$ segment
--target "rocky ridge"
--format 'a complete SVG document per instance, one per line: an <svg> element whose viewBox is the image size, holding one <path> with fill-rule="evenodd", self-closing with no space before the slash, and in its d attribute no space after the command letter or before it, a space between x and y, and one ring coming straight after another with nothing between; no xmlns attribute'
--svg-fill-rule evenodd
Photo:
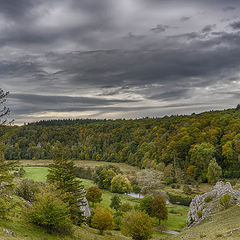
<svg viewBox="0 0 240 240"><path fill-rule="evenodd" d="M190 205L190 207L187 219L187 227L191 227L200 223L206 218L219 211L223 208L219 202L222 197L227 194L231 196L231 198L229 204L232 205L239 201L240 199L240 190L234 190L229 182L225 183L221 181L217 182L210 192L208 192L202 195L198 195L194 197Z"/></svg>

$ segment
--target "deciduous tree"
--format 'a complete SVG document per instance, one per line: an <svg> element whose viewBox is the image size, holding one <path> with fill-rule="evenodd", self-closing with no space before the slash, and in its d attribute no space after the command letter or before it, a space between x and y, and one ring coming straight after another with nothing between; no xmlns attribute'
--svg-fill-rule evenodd
<svg viewBox="0 0 240 240"><path fill-rule="evenodd" d="M122 225L121 230L124 235L129 236L134 240L146 240L150 238L153 233L151 220L150 218L146 213L139 211L132 210L132 211L127 212L124 216L122 221Z"/></svg>
<svg viewBox="0 0 240 240"><path fill-rule="evenodd" d="M167 211L166 201L164 197L160 195L158 195L153 198L151 206L151 216L154 217L158 218L160 225L161 220L167 220L168 218L168 209Z"/></svg>
<svg viewBox="0 0 240 240"><path fill-rule="evenodd" d="M86 197L88 201L93 203L93 207L94 205L94 203L100 203L98 202L102 201L102 192L97 186L93 186L89 188L86 194Z"/></svg>
<svg viewBox="0 0 240 240"><path fill-rule="evenodd" d="M94 211L94 214L91 222L92 226L99 230L101 235L103 235L103 233L105 230L109 230L113 229L114 225L114 221L110 211L107 209L106 209L99 205Z"/></svg>

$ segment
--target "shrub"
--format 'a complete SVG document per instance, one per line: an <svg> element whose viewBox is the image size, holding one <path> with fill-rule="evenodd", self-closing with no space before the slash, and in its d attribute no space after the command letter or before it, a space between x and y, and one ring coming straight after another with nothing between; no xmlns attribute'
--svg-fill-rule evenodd
<svg viewBox="0 0 240 240"><path fill-rule="evenodd" d="M173 177L165 177L164 179L164 183L167 185L169 185L173 183L175 182L173 181L175 181Z"/></svg>
<svg viewBox="0 0 240 240"><path fill-rule="evenodd" d="M122 223L122 216L118 215L117 215L115 216L114 217L114 230L120 230Z"/></svg>
<svg viewBox="0 0 240 240"><path fill-rule="evenodd" d="M209 196L206 197L204 201L207 202L207 203L212 201L214 197L209 195Z"/></svg>
<svg viewBox="0 0 240 240"><path fill-rule="evenodd" d="M227 194L226 194L221 198L220 198L219 202L222 207L224 207L224 209L226 209L230 207L231 195Z"/></svg>
<svg viewBox="0 0 240 240"><path fill-rule="evenodd" d="M175 184L171 184L171 188L174 189L176 189L176 185Z"/></svg>
<svg viewBox="0 0 240 240"><path fill-rule="evenodd" d="M123 234L128 236L132 237L133 240L146 240L150 238L151 238L152 233L153 233L151 220L149 216L146 213L133 210L131 211L126 213L123 218L122 221L122 225L121 230Z"/></svg>
<svg viewBox="0 0 240 240"><path fill-rule="evenodd" d="M184 193L189 195L192 194L192 190L191 187L187 186L189 185L184 185L183 187L183 191Z"/></svg>
<svg viewBox="0 0 240 240"><path fill-rule="evenodd" d="M104 230L110 230L114 228L114 223L113 218L109 210L104 208L101 206L97 206L97 208L95 209L93 217L91 223L92 226L100 231L100 235L103 235Z"/></svg>
<svg viewBox="0 0 240 240"><path fill-rule="evenodd" d="M153 199L154 198L150 195L145 195L145 197L144 198L140 200L140 205L139 207L141 211L145 211L149 216L151 213L151 207Z"/></svg>
<svg viewBox="0 0 240 240"><path fill-rule="evenodd" d="M168 192L169 200L172 204L178 204L186 206L189 206L192 200L192 198L187 196L175 195L171 193Z"/></svg>
<svg viewBox="0 0 240 240"><path fill-rule="evenodd" d="M35 199L35 194L39 192L39 185L36 183L35 183L33 179L25 178L18 184L15 190L16 195L17 195L30 202L33 202Z"/></svg>
<svg viewBox="0 0 240 240"><path fill-rule="evenodd" d="M116 209L114 210L118 210L120 208L121 204L121 198L120 200L119 196L115 195L111 198L111 202L110 207Z"/></svg>
<svg viewBox="0 0 240 240"><path fill-rule="evenodd" d="M8 219L8 218L10 214L9 214L13 208L14 206L14 201L13 203L12 199L10 199L5 196L1 196L0 199L0 219Z"/></svg>
<svg viewBox="0 0 240 240"><path fill-rule="evenodd" d="M198 218L202 218L202 211L200 210L197 211Z"/></svg>
<svg viewBox="0 0 240 240"><path fill-rule="evenodd" d="M124 203L120 206L119 210L122 212L127 212L132 210L132 206L128 203Z"/></svg>
<svg viewBox="0 0 240 240"><path fill-rule="evenodd" d="M30 222L39 226L43 227L46 231L51 233L54 232L62 234L72 234L72 227L70 217L70 210L68 204L62 201L62 191L56 191L52 185L46 189L41 189L40 193L36 194L36 200L33 204L32 208L28 208L27 216Z"/></svg>
<svg viewBox="0 0 240 240"><path fill-rule="evenodd" d="M178 183L176 186L177 189L180 189L180 185Z"/></svg>

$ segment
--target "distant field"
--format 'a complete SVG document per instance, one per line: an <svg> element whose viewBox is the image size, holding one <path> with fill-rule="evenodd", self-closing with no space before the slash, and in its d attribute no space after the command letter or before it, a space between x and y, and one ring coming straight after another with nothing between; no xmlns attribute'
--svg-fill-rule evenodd
<svg viewBox="0 0 240 240"><path fill-rule="evenodd" d="M76 166L86 168L91 167L89 168L94 168L96 167L105 165L110 164L116 166L118 166L124 174L130 175L133 173L134 173L140 169L137 167L131 166L124 163L117 163L98 161L80 160L76 160L74 161L76 165ZM52 160L21 160L20 163L22 166L29 167L35 167L48 166L51 162L52 164Z"/></svg>

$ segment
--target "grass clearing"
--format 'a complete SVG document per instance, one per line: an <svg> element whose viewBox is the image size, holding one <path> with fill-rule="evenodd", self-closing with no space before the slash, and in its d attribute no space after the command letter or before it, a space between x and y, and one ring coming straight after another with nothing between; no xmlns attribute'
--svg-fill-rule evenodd
<svg viewBox="0 0 240 240"><path fill-rule="evenodd" d="M46 180L46 179L48 172L48 168L46 167L24 167L25 173L26 171L25 177L30 178L31 178L35 181L41 182L45 182Z"/></svg>
<svg viewBox="0 0 240 240"><path fill-rule="evenodd" d="M119 167L124 174L131 175L135 174L140 169L137 167L131 166L124 163L119 163L107 162L99 161L81 160L76 160L73 162L77 165L75 166L86 168L90 167L90 168L94 169L95 167L107 165L110 164ZM24 167L46 167L53 162L51 161L53 160L20 160L20 164Z"/></svg>

